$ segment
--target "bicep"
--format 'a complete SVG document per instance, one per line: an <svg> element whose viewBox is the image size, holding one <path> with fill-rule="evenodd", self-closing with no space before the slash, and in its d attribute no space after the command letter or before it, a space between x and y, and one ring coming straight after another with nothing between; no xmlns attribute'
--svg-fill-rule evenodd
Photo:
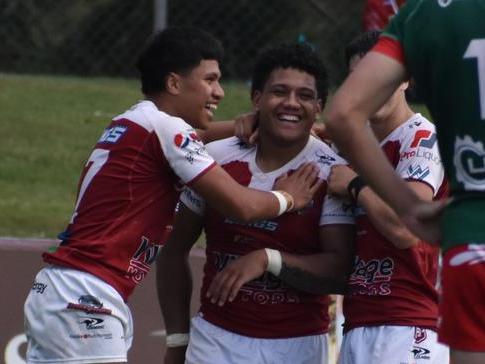
<svg viewBox="0 0 485 364"><path fill-rule="evenodd" d="M379 53L371 51L360 61L356 68L347 78L344 83L335 95L335 99L338 103L339 107L346 108L353 111L357 110L361 113L365 114L366 119L373 114L385 103L398 87L406 78L406 71L403 65L399 62L389 57Z"/></svg>

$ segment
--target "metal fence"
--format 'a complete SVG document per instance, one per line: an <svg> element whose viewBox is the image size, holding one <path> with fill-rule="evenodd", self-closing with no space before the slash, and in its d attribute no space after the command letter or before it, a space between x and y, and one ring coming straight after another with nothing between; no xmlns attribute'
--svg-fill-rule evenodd
<svg viewBox="0 0 485 364"><path fill-rule="evenodd" d="M0 72L96 75L130 77L136 75L134 68L135 60L146 39L158 25L189 25L199 27L209 31L221 39L227 51L223 69L225 78L245 79L250 75L252 61L261 48L281 41L304 40L313 44L321 54L329 68L333 80L339 80L343 76L342 58L342 47L362 29L363 0L133 0L0 0Z"/></svg>

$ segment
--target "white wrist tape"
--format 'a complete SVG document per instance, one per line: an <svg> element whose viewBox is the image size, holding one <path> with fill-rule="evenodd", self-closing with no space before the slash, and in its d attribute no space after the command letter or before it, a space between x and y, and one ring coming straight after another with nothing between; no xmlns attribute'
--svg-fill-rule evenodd
<svg viewBox="0 0 485 364"><path fill-rule="evenodd" d="M288 208L288 201L284 195L281 192L277 191L269 191L278 199L279 205L279 211L277 216L279 216L286 212Z"/></svg>
<svg viewBox="0 0 485 364"><path fill-rule="evenodd" d="M265 247L265 251L268 259L268 264L265 270L278 277L280 273L282 268L282 258L281 253L277 250L266 248Z"/></svg>
<svg viewBox="0 0 485 364"><path fill-rule="evenodd" d="M170 348L183 346L187 346L189 342L189 334L187 333L177 333L173 334L170 334L166 336L166 346Z"/></svg>

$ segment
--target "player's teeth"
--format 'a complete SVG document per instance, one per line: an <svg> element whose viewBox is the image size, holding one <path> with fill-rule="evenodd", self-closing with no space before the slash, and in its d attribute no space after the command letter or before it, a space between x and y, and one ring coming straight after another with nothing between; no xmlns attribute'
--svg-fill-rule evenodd
<svg viewBox="0 0 485 364"><path fill-rule="evenodd" d="M299 117L295 115L282 115L281 114L280 119L287 121L298 121L299 119Z"/></svg>
<svg viewBox="0 0 485 364"><path fill-rule="evenodd" d="M212 110L217 110L217 106L218 108L217 104L206 104L206 107Z"/></svg>

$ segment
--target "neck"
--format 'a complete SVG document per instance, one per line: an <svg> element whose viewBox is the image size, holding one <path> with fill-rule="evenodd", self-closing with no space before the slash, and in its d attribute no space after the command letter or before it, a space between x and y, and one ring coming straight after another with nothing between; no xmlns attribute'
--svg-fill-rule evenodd
<svg viewBox="0 0 485 364"><path fill-rule="evenodd" d="M270 172L280 168L290 161L304 149L308 142L308 138L296 143L291 143L291 145L276 142L270 138L260 134L256 158L256 162L261 171L265 172Z"/></svg>
<svg viewBox="0 0 485 364"><path fill-rule="evenodd" d="M176 105L168 100L168 96L164 96L164 95L160 93L161 94L149 95L146 96L146 100L153 102L157 108L157 109L170 115L176 117L180 117L180 113L177 108Z"/></svg>
<svg viewBox="0 0 485 364"><path fill-rule="evenodd" d="M379 142L383 140L386 137L394 130L409 119L416 113L412 110L405 101L400 106L396 107L392 112L381 119L370 119L370 126Z"/></svg>

